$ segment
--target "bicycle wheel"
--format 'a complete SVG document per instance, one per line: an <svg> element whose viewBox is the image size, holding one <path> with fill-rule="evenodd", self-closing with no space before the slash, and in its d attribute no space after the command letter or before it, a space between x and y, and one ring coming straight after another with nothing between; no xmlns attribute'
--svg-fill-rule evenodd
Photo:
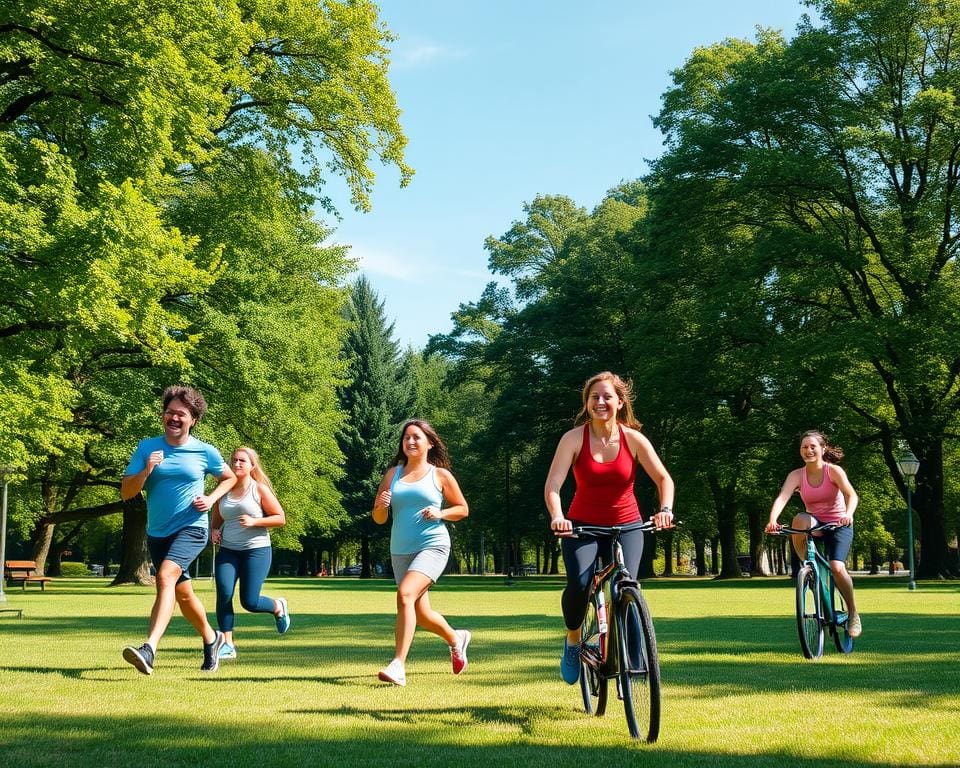
<svg viewBox="0 0 960 768"><path fill-rule="evenodd" d="M808 564L802 567L797 576L796 597L796 614L801 648L804 656L809 659L814 659L822 656L824 643L824 628L820 618L821 612L821 602L819 588L819 576L813 568Z"/></svg>
<svg viewBox="0 0 960 768"><path fill-rule="evenodd" d="M847 631L849 614L843 595L836 586L835 582L831 578L831 600L834 610L834 614L830 629L836 647L839 652L846 654L853 652L854 640Z"/></svg>
<svg viewBox="0 0 960 768"><path fill-rule="evenodd" d="M581 639L582 643L580 685L584 709L587 714L594 713L598 716L604 715L607 699L608 681L604 676L598 672L595 666L584 661L583 656L588 655L595 660L600 661L600 638L595 603L592 597L588 604L587 610L581 629Z"/></svg>
<svg viewBox="0 0 960 768"><path fill-rule="evenodd" d="M654 627L647 604L637 588L630 586L622 586L617 604L616 618L619 661L619 684L630 734L634 738L642 738L651 744L658 739L660 724L660 672Z"/></svg>

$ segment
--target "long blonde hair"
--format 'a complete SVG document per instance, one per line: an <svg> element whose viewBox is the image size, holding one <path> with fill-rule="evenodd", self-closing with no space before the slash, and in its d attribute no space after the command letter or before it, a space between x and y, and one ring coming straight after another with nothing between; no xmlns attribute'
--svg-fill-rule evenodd
<svg viewBox="0 0 960 768"><path fill-rule="evenodd" d="M256 482L263 483L273 491L273 485L266 473L262 467L259 455L254 449L245 446L241 446L236 448L231 454L231 464L236 455L241 452L246 453L250 460L252 467L250 473L250 477Z"/></svg>
<svg viewBox="0 0 960 768"><path fill-rule="evenodd" d="M588 378L582 389L582 407L575 420L575 426L589 420L587 405L592 387L600 381L609 381L615 390L618 397L623 403L623 407L617 411L616 417L618 421L628 427L639 430L642 426L637 420L634 414L632 405L633 395L632 383L609 371L605 371Z"/></svg>

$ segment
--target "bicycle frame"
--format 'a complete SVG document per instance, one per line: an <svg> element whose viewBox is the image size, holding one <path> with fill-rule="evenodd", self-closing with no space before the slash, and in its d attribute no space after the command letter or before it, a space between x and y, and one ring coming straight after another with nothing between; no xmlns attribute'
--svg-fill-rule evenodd
<svg viewBox="0 0 960 768"><path fill-rule="evenodd" d="M622 701L629 731L633 738L644 738L649 744L657 741L660 725L660 672L655 633L651 616L638 584L625 566L621 536L625 532L655 530L651 522L630 524L626 526L578 526L573 529L573 536L586 535L596 538L611 538L612 561L598 568L596 563L589 592L587 612L582 623L580 654L581 669L580 684L585 711L599 716L605 713L609 680L614 679L618 698Z"/></svg>
<svg viewBox="0 0 960 768"><path fill-rule="evenodd" d="M595 572L588 600L597 606L597 594L602 593L604 606L607 613L606 622L606 631L599 632L599 640L597 648L581 637L581 659L599 674L608 679L616 677L619 673L619 663L611 664L609 649L617 646L616 625L609 614L613 609L616 597L615 587L623 583L639 586L626 567L620 537L621 533L637 530L647 532L655 530L651 522L624 526L603 527L591 526L580 526L572 536L589 535L596 537L607 536L613 537L613 556L610 562Z"/></svg>
<svg viewBox="0 0 960 768"><path fill-rule="evenodd" d="M853 640L846 633L848 614L845 610L839 610L834 595L838 591L829 562L817 545L814 534L819 531L833 530L841 526L834 523L820 523L808 529L800 529L784 526L779 529L778 535L804 535L806 539L806 558L802 561L798 576L798 626L803 623L804 617L801 613L800 598L802 586L799 580L808 568L816 573L817 595L815 602L815 617L820 627L819 638L815 648L806 648L810 640L804 640L802 625L800 628L802 649L808 658L815 658L822 654L822 633L824 628L828 629L838 650L844 653L852 652ZM840 598L841 607L845 608L841 593ZM812 614L805 614L808 619Z"/></svg>

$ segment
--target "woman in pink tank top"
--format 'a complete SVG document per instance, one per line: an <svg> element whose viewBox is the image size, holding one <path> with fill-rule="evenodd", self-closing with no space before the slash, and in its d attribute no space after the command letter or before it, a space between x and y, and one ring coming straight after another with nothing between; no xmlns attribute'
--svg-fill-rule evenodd
<svg viewBox="0 0 960 768"><path fill-rule="evenodd" d="M570 539L571 528L576 524L611 526L639 520L641 515L634 491L636 464L640 465L656 485L661 506L652 518L658 528L672 526L674 484L650 442L641 432L632 410L630 385L612 372L604 372L589 378L582 390L582 408L576 419L576 426L561 437L545 485L545 501L550 517L550 529L562 538L562 549L567 579L561 602L566 631L561 659L561 676L569 684L577 683L580 671L580 629L587 607L589 589L598 553L606 563L613 557L609 539ZM621 540L626 565L631 574L637 575L643 548L643 531L625 532ZM577 488L566 517L562 509L560 489L572 468Z"/></svg>
<svg viewBox="0 0 960 768"><path fill-rule="evenodd" d="M844 527L814 535L823 537L834 579L846 602L850 613L848 631L851 637L858 637L862 630L862 623L856 607L853 583L845 564L853 538L853 519L859 499L844 470L834 463L842 459L843 450L830 444L820 431L810 430L801 437L800 454L806 465L792 471L787 477L771 508L766 531L771 534L780 529L778 518L795 491L799 491L806 511L793 517L792 527L806 529L817 523L836 523ZM806 554L806 536L793 535L793 547L802 559Z"/></svg>

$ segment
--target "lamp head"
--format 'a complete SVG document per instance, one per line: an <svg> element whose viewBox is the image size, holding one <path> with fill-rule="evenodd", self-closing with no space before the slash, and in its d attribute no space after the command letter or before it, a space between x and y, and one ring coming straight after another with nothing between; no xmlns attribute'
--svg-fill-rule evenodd
<svg viewBox="0 0 960 768"><path fill-rule="evenodd" d="M909 450L899 456L897 463L899 470L904 477L908 479L914 478L919 471L920 463L916 456Z"/></svg>

